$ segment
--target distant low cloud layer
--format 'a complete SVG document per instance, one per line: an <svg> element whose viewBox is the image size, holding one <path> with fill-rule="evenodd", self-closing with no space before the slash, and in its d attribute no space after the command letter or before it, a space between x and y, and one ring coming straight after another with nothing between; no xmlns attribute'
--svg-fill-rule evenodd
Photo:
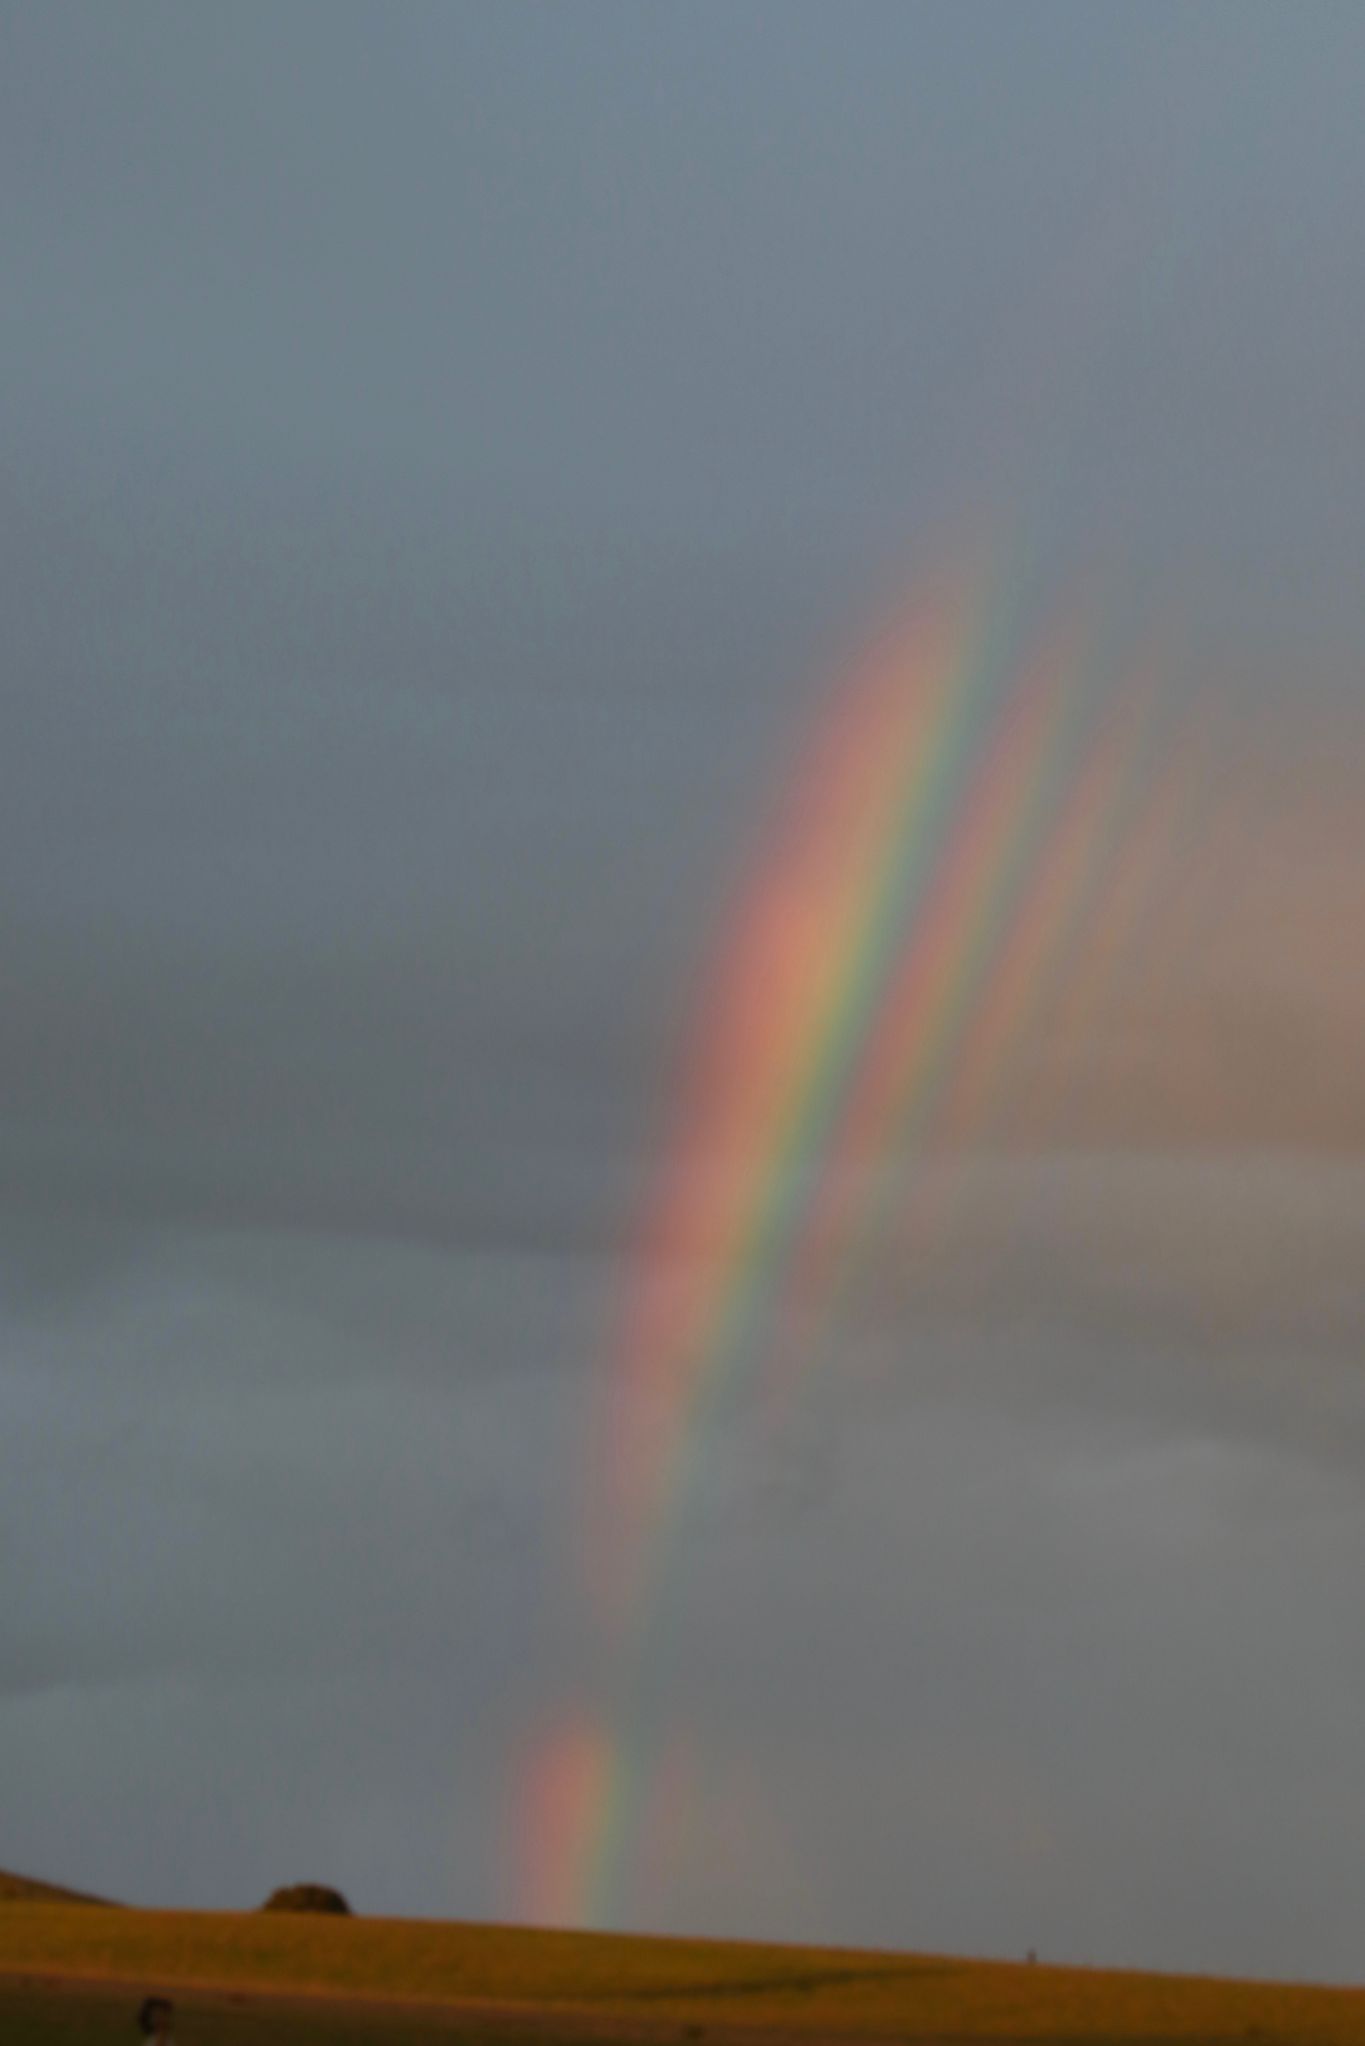
<svg viewBox="0 0 1365 2046"><path fill-rule="evenodd" d="M698 1443L650 1740L667 1822L642 1827L626 1915L634 1925L1336 1976L1358 1971L1358 1587L1365 1446L1365 828L1359 567L1365 463L1356 342L1365 313L1355 17L1076 6L635 7L372 9L297 3L276 11L9 9L0 32L0 213L6 233L0 792L0 1738L11 1767L0 1863L139 1901L245 1905L297 1877L338 1882L361 1909L513 1916L525 1905L509 1823L525 1741L601 1683L599 1636L575 1566L593 1405L638 1216L670 1129L669 1086L714 946L776 781L868 621L973 533L1027 555L1046 608L1090 602L1229 738L1170 843L1115 999L1036 1037L937 1238L912 1227L921 1159L898 1160L887 1228L821 1364L778 1429L743 1396Z"/></svg>
<svg viewBox="0 0 1365 2046"><path fill-rule="evenodd" d="M652 1843L631 1913L636 1923L1143 1958L1175 1965L1347 1969L1357 1655L1345 1628L1360 1537L1365 1408L1358 1363L1365 1184L1358 1169L1263 1163L1122 1165L996 1166L971 1191L972 1232L928 1275L890 1255L832 1363L776 1438L742 1413L699 1472L686 1599L667 1642L665 1757L682 1740L691 1824ZM321 1865L371 1909L501 1909L510 1752L584 1676L584 1615L564 1552L582 1477L581 1373L601 1270L266 1235L193 1234L146 1243L135 1269L81 1303L12 1325L8 1385L4 1717L17 1761L11 1854L147 1900L252 1901L282 1868ZM1286 1923L1277 1870L1331 1875L1310 1944Z"/></svg>

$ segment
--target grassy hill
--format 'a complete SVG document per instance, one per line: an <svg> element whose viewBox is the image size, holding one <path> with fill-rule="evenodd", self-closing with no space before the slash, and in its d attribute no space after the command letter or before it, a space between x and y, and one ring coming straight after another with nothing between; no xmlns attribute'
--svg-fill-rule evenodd
<svg viewBox="0 0 1365 2046"><path fill-rule="evenodd" d="M48 1901L0 1904L0 2036L15 2046L49 2046L125 2036L138 1995L151 1988L169 1990L181 2009L176 2035L192 2046L266 2038L275 2046L320 2046L325 2038L373 2046L415 2046L419 2038L558 2042L698 2040L724 2042L985 2041L1180 2043L1255 2041L1268 2046L1365 2046L1365 1992L819 1949L549 1932L433 1922L119 1910L106 1913Z"/></svg>
<svg viewBox="0 0 1365 2046"><path fill-rule="evenodd" d="M29 1902L62 1903L88 1905L106 1905L111 1901L38 1880L16 1875L0 1870L0 1903Z"/></svg>

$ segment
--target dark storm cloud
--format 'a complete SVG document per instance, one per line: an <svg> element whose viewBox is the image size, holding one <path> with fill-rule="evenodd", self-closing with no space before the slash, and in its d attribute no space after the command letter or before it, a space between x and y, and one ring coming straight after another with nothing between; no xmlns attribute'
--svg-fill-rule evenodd
<svg viewBox="0 0 1365 2046"><path fill-rule="evenodd" d="M660 1102L725 903L802 718L869 614L968 531L1023 532L1047 587L1098 554L1137 633L1176 617L1223 706L1280 705L1264 829L1171 1016L1138 1002L1089 1054L1104 1085L1068 1134L1090 1159L985 1161L947 1255L892 1242L831 1366L775 1445L745 1415L701 1444L668 1664L694 1819L641 1876L637 1923L1284 1970L1352 1967L1354 1595L1361 1426L1360 760L1358 551L1365 457L1355 344L1365 313L1357 19L1217 7L362 6L106 7L0 9L3 726L0 754L0 1289L6 1862L148 1902L249 1903L305 1863L374 1909L517 1911L499 1872L518 1742L600 1676L574 1570L590 1371L610 1331L621 1243L667 1124Z"/></svg>

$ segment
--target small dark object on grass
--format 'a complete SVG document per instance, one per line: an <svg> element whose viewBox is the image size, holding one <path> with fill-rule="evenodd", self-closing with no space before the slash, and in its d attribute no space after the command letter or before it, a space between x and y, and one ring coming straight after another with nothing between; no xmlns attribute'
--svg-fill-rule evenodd
<svg viewBox="0 0 1365 2046"><path fill-rule="evenodd" d="M151 2046L169 2046L173 2016L173 2006L169 1999L159 1996L148 1996L139 2008L137 2022L143 2038Z"/></svg>
<svg viewBox="0 0 1365 2046"><path fill-rule="evenodd" d="M339 1891L321 1884L303 1883L280 1888L274 1891L260 1909L269 1912L282 1912L319 1913L337 1915L351 1915L350 1906Z"/></svg>

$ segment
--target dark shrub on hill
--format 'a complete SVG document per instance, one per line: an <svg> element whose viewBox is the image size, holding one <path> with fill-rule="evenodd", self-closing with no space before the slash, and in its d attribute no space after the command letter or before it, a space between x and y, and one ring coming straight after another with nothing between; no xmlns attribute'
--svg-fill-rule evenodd
<svg viewBox="0 0 1365 2046"><path fill-rule="evenodd" d="M320 1884L304 1883L283 1887L275 1890L261 1907L262 1911L273 1912L320 1913L336 1915L351 1915L349 1904L339 1891Z"/></svg>

